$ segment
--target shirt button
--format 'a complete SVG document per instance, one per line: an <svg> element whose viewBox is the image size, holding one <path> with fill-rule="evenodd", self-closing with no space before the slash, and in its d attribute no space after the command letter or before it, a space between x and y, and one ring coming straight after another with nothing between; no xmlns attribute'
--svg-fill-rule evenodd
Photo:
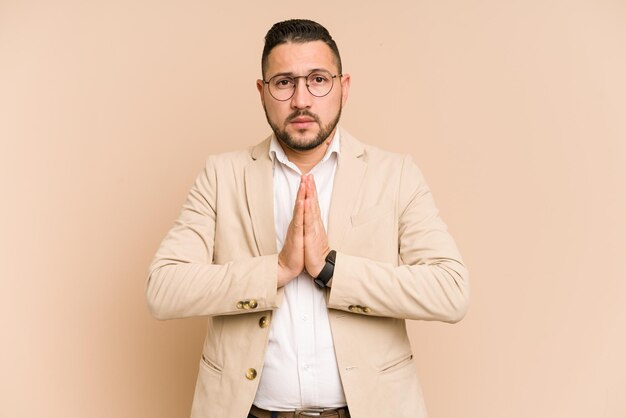
<svg viewBox="0 0 626 418"><path fill-rule="evenodd" d="M259 319L259 326L262 328L266 328L269 324L269 320L267 316L264 316Z"/></svg>
<svg viewBox="0 0 626 418"><path fill-rule="evenodd" d="M249 368L246 372L246 378L249 380L253 380L256 378L257 374L256 370L253 368Z"/></svg>
<svg viewBox="0 0 626 418"><path fill-rule="evenodd" d="M302 317L302 321L306 322L308 318L306 315L303 315Z"/></svg>

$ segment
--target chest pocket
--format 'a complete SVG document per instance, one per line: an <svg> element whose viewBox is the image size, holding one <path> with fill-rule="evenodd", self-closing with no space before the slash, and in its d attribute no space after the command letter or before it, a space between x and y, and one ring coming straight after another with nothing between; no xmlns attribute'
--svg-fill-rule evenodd
<svg viewBox="0 0 626 418"><path fill-rule="evenodd" d="M373 206L359 212L351 217L351 227L347 232L342 250L348 254L368 258L372 260L394 262L397 258L398 248L397 235L397 222L395 218L394 208L390 202Z"/></svg>
<svg viewBox="0 0 626 418"><path fill-rule="evenodd" d="M383 219L386 217L393 218L393 206L388 203L382 203L365 209L361 211L357 214L351 216L351 223L353 228L372 222L378 219Z"/></svg>

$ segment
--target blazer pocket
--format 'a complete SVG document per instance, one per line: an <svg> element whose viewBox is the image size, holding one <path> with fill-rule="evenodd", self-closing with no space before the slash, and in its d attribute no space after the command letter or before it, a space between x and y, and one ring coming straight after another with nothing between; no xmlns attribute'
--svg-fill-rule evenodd
<svg viewBox="0 0 626 418"><path fill-rule="evenodd" d="M411 364L413 357L412 353L393 360L383 365L379 371L379 373L386 373L394 371L402 368L407 365Z"/></svg>
<svg viewBox="0 0 626 418"><path fill-rule="evenodd" d="M222 367L220 366L216 363L211 360L203 353L201 359L201 364L207 369L215 373L221 374L222 372Z"/></svg>
<svg viewBox="0 0 626 418"><path fill-rule="evenodd" d="M361 211L357 214L351 216L351 223L353 227L355 227L385 216L389 216L393 208L392 204L386 203L382 203L365 209Z"/></svg>

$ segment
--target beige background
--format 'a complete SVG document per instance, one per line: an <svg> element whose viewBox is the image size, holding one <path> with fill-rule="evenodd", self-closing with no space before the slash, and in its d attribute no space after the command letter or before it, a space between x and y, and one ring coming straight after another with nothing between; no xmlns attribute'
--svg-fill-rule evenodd
<svg viewBox="0 0 626 418"><path fill-rule="evenodd" d="M263 36L273 22L291 17L310 17L328 26L340 46L346 71L352 74L352 95L344 111L343 126L366 142L412 154L421 166L472 273L472 305L467 318L458 325L412 322L409 328L424 389L432 418L621 418L626 416L626 269L624 259L626 227L626 3L620 0L513 0L341 2L257 2L77 0L39 1L0 0L0 191L2 195L0 265L0 417L185 417L189 411L203 331L203 319L158 322L149 316L143 298L146 270L157 246L178 213L186 193L208 154L252 145L269 133L255 89Z"/></svg>

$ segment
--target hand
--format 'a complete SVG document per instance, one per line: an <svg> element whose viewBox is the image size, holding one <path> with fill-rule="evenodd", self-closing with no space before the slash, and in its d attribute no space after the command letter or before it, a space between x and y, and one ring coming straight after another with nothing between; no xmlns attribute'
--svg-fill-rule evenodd
<svg viewBox="0 0 626 418"><path fill-rule="evenodd" d="M322 219L314 177L311 175L303 175L302 181L305 185L306 194L304 204L304 265L307 272L313 277L317 277L322 270L325 264L325 259L330 251L326 231Z"/></svg>
<svg viewBox="0 0 626 418"><path fill-rule="evenodd" d="M304 213L306 190L306 184L301 180L297 195L292 219L288 227L284 245L278 256L278 274L277 287L279 288L287 284L301 273L304 268Z"/></svg>

